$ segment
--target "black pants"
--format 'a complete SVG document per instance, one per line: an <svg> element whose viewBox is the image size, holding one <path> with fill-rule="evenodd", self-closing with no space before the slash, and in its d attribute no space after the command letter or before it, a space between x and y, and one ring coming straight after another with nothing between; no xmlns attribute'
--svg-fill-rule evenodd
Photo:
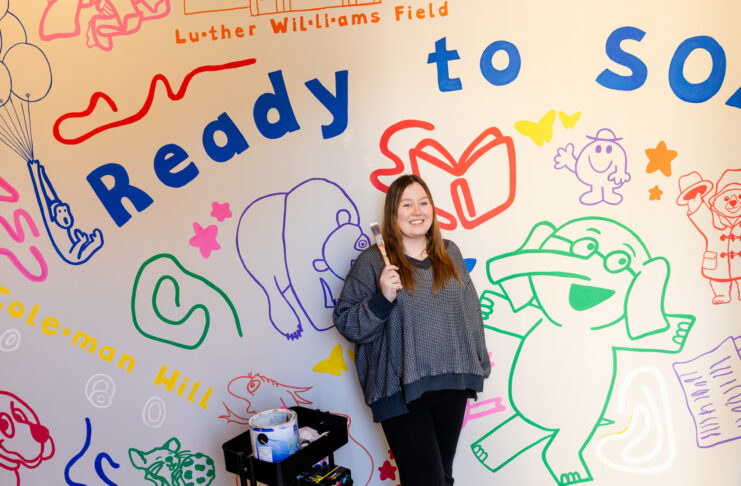
<svg viewBox="0 0 741 486"><path fill-rule="evenodd" d="M399 471L401 486L448 486L453 485L452 466L469 395L467 390L442 390L423 393L421 397L407 404L410 413L384 420L381 424Z"/></svg>

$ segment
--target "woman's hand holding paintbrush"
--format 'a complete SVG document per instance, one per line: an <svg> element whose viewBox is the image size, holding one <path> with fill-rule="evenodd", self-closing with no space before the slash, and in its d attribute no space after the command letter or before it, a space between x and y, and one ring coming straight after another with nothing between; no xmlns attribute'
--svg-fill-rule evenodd
<svg viewBox="0 0 741 486"><path fill-rule="evenodd" d="M389 302L393 302L396 298L397 292L403 288L398 271L398 267L390 264L385 248L381 232L378 223L372 223L371 230L374 236L377 245L383 257L386 264L379 278L379 286L383 295Z"/></svg>

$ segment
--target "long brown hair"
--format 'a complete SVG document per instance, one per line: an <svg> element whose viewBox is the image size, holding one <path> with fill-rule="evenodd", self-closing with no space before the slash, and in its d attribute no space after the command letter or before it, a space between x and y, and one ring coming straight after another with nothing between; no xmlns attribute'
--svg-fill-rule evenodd
<svg viewBox="0 0 741 486"><path fill-rule="evenodd" d="M439 227L437 219L434 213L435 207L430 190L426 184L419 176L412 174L408 174L398 177L390 186L386 194L384 205L384 215L382 232L390 263L398 267L402 285L408 292L413 293L415 288L414 268L405 256L402 237L397 218L398 210L404 190L413 183L417 183L422 186L433 209L432 224L426 235L426 251L432 265L433 275L433 290L435 294L453 278L462 283L461 279L455 266L445 248Z"/></svg>

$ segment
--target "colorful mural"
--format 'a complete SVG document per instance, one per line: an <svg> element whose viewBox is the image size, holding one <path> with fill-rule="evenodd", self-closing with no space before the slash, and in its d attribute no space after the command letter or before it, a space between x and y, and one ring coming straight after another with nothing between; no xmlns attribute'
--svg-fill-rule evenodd
<svg viewBox="0 0 741 486"><path fill-rule="evenodd" d="M741 167L734 142L741 123L741 4L729 1L622 3L619 8L599 2L479 2L444 0L0 0L0 364L0 485L232 486L240 480L226 469L221 444L247 430L250 416L267 409L300 406L331 412L348 419L348 443L334 453L337 463L350 469L356 485L399 485L399 470L379 425L373 422L356 378L355 348L333 328L332 311L356 257L372 245L370 224L383 221L382 202L390 183L403 172L421 175L431 188L443 237L457 242L478 293L492 373L478 396L467 403L454 470L456 484L568 485L740 485L741 340L737 318L741 295Z"/></svg>

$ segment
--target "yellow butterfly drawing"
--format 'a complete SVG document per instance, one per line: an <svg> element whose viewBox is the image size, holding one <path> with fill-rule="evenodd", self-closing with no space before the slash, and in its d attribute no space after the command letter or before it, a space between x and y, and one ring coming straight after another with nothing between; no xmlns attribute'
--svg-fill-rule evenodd
<svg viewBox="0 0 741 486"><path fill-rule="evenodd" d="M568 129L574 128L581 115L581 112L577 112L570 116L563 111L559 111L558 116L562 123L565 128Z"/></svg>
<svg viewBox="0 0 741 486"><path fill-rule="evenodd" d="M319 373L328 373L337 376L341 376L343 371L347 371L348 369L347 365L342 356L343 351L341 345L337 344L330 353L329 358L322 360L313 367L312 370Z"/></svg>
<svg viewBox="0 0 741 486"><path fill-rule="evenodd" d="M556 110L549 110L538 122L534 122L525 120L521 121L517 121L514 125L518 132L528 137L538 146L542 146L546 142L550 142L553 134L553 125L556 115Z"/></svg>

